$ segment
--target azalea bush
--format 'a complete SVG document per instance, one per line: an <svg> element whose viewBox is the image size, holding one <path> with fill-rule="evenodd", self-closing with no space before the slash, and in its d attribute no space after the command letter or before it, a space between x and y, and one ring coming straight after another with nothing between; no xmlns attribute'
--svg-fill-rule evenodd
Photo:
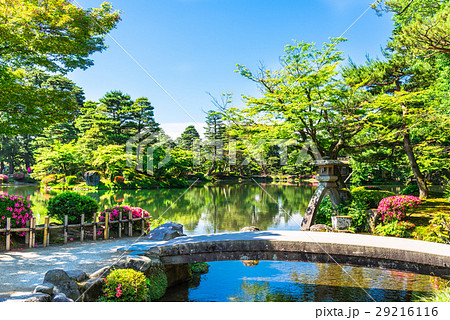
<svg viewBox="0 0 450 320"><path fill-rule="evenodd" d="M421 204L421 199L417 197L406 195L401 195L399 196L394 196L386 198L381 200L377 209L377 213L381 215L381 219L384 223L388 223L394 221L399 221L403 219L406 215L410 213Z"/></svg>
<svg viewBox="0 0 450 320"><path fill-rule="evenodd" d="M114 179L114 183L119 184L123 184L125 182L125 178L121 176L116 176Z"/></svg>
<svg viewBox="0 0 450 320"><path fill-rule="evenodd" d="M41 184L46 185L53 185L57 183L57 175L55 174L44 177L41 181Z"/></svg>
<svg viewBox="0 0 450 320"><path fill-rule="evenodd" d="M132 269L119 269L110 273L105 280L103 287L103 292L104 296L102 300L109 302L143 302L148 301L148 290L147 279L143 273Z"/></svg>
<svg viewBox="0 0 450 320"><path fill-rule="evenodd" d="M0 228L5 228L6 226L7 218L11 218L11 228L22 228L26 227L26 222L33 218L33 213L31 209L31 205L27 201L26 199L21 196L16 195L0 194ZM20 235L22 236L26 233L22 233Z"/></svg>
<svg viewBox="0 0 450 320"><path fill-rule="evenodd" d="M21 181L25 179L25 174L21 172L19 173L14 173L13 176L14 180L19 181Z"/></svg>
<svg viewBox="0 0 450 320"><path fill-rule="evenodd" d="M9 177L7 175L1 174L0 175L0 183L7 183L9 181Z"/></svg>
<svg viewBox="0 0 450 320"><path fill-rule="evenodd" d="M121 206L113 206L115 207L110 207L106 209L102 212L101 213L99 217L100 221L104 220L108 212L110 216L110 221L115 221L119 219L119 216L121 212L122 214L122 219L128 219L129 214L131 211L132 215L132 218L151 217L150 213L143 209L139 207Z"/></svg>

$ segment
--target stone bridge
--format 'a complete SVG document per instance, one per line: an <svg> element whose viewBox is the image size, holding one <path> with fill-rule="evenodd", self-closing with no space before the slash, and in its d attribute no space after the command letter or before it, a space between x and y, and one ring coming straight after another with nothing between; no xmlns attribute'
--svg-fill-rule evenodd
<svg viewBox="0 0 450 320"><path fill-rule="evenodd" d="M181 237L168 241L142 241L122 250L149 256L158 256L164 265L171 265L198 262L233 260L265 260L298 261L329 263L398 270L450 278L450 245L441 244L408 239L344 233L294 231L261 231L259 232L241 232L186 236Z"/></svg>

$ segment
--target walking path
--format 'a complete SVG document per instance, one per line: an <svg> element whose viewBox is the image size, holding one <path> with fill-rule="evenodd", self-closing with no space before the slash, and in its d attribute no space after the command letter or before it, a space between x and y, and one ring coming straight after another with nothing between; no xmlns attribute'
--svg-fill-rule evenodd
<svg viewBox="0 0 450 320"><path fill-rule="evenodd" d="M0 301L4 301L7 298L19 299L25 295L29 295L33 291L35 286L42 283L44 275L48 270L55 269L62 269L67 270L76 269L80 269L88 273L91 273L105 266L109 265L119 258L122 254L116 250L121 247L126 247L136 241L138 238L123 238L116 240L100 241L76 242L65 245L52 246L45 248L26 249L22 251L15 251L0 253Z"/></svg>

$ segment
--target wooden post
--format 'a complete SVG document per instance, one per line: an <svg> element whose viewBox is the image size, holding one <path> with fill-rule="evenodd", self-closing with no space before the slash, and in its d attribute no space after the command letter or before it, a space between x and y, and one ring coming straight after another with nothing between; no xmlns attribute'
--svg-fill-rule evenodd
<svg viewBox="0 0 450 320"><path fill-rule="evenodd" d="M80 241L83 242L84 240L84 224L85 216L83 213L81 216L81 226L80 237Z"/></svg>
<svg viewBox="0 0 450 320"><path fill-rule="evenodd" d="M142 228L141 232L141 235L144 235L146 230L145 229L145 218L143 213L141 217L142 218L141 223L141 230Z"/></svg>
<svg viewBox="0 0 450 320"><path fill-rule="evenodd" d="M96 241L97 239L97 213L94 214L93 227L93 240Z"/></svg>
<svg viewBox="0 0 450 320"><path fill-rule="evenodd" d="M119 226L118 235L120 239L122 236L122 212L120 212L119 215L119 220L118 224Z"/></svg>
<svg viewBox="0 0 450 320"><path fill-rule="evenodd" d="M30 221L28 221L30 220L26 221L26 228L28 228L28 230L25 235L25 244L28 246L30 242Z"/></svg>
<svg viewBox="0 0 450 320"><path fill-rule="evenodd" d="M44 229L44 233L43 246L46 247L49 245L49 217L45 217Z"/></svg>
<svg viewBox="0 0 450 320"><path fill-rule="evenodd" d="M32 218L31 222L31 226L30 241L30 247L33 248L35 247L35 236L36 218Z"/></svg>
<svg viewBox="0 0 450 320"><path fill-rule="evenodd" d="M9 251L10 249L10 236L11 222L11 218L7 218L6 229L6 251Z"/></svg>
<svg viewBox="0 0 450 320"><path fill-rule="evenodd" d="M64 220L64 244L67 244L68 242L68 215L65 215Z"/></svg>
<svg viewBox="0 0 450 320"><path fill-rule="evenodd" d="M109 239L109 222L110 216L109 212L106 212L105 215L105 226L104 235L104 239L107 240Z"/></svg>
<svg viewBox="0 0 450 320"><path fill-rule="evenodd" d="M132 212L129 212L128 219L129 220L128 223L128 236L131 237L132 237L133 231L133 225L132 216Z"/></svg>

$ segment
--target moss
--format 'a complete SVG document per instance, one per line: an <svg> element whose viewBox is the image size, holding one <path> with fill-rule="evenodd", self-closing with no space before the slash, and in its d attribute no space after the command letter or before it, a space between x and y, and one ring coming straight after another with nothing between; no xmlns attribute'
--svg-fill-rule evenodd
<svg viewBox="0 0 450 320"><path fill-rule="evenodd" d="M147 270L147 279L146 281L148 289L148 293L149 301L153 301L158 300L163 297L167 289L168 285L167 277L163 269L158 267L154 267L149 273Z"/></svg>
<svg viewBox="0 0 450 320"><path fill-rule="evenodd" d="M204 274L208 273L210 265L205 262L200 262L198 263L193 263L189 264L191 270L193 274Z"/></svg>

